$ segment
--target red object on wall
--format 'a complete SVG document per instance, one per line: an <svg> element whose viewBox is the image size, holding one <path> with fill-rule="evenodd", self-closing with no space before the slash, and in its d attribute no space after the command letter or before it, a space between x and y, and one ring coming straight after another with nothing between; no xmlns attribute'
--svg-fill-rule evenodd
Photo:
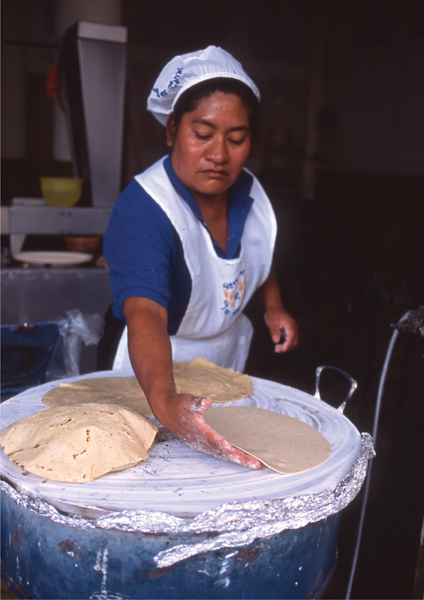
<svg viewBox="0 0 424 600"><path fill-rule="evenodd" d="M46 83L46 92L48 97L53 100L58 97L58 64L56 60L50 68L47 74Z"/></svg>

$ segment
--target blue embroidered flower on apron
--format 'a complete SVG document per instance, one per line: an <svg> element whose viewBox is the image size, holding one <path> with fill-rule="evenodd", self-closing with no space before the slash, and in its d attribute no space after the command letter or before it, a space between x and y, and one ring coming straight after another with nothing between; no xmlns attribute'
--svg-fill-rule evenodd
<svg viewBox="0 0 424 600"><path fill-rule="evenodd" d="M242 270L234 281L223 284L224 304L221 309L226 315L231 313L236 314L240 309L244 294L246 282L245 270Z"/></svg>

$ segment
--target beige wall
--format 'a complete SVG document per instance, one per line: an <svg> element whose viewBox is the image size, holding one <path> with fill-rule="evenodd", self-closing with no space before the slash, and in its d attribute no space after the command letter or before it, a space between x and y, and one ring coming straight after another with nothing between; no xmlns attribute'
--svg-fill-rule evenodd
<svg viewBox="0 0 424 600"><path fill-rule="evenodd" d="M122 17L121 0L61 0L56 5L56 14L55 23L56 37L59 39L68 27L79 21L90 21L104 24L115 25L121 25L122 21ZM66 130L64 114L56 101L54 111L54 122L53 157L57 160L71 160L71 155Z"/></svg>
<svg viewBox="0 0 424 600"><path fill-rule="evenodd" d="M26 157L26 133L27 101L26 78L28 73L46 74L56 55L55 50L37 46L27 46L8 43L12 41L31 42L37 44L55 44L67 27L79 20L84 20L115 25L122 24L122 0L39 0L35 2L26 0L2 0L2 158L13 159L22 159ZM70 160L69 149L64 124L63 114L55 105L54 150L54 158L61 160Z"/></svg>

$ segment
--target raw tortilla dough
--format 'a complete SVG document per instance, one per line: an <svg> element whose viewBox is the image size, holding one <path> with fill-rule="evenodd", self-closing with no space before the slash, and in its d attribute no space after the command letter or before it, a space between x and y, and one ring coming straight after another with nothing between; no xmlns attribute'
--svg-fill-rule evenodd
<svg viewBox="0 0 424 600"><path fill-rule="evenodd" d="M142 390L135 377L105 377L107 378L85 379L73 383L63 382L43 396L42 401L48 407L79 404L90 402L95 402L117 404L134 410L147 417L153 414ZM197 396L209 396L216 402L227 402L244 398L251 395L254 390L253 385L248 375L244 375L232 369L222 368L211 362L199 357L186 362L173 361L174 375L178 392L189 392Z"/></svg>
<svg viewBox="0 0 424 600"><path fill-rule="evenodd" d="M88 403L80 406L68 406L51 408L24 418L6 427L1 434L1 444L9 459L33 473L52 480L71 482L88 482L106 473L125 469L133 466L148 457L147 451L152 444L158 429L151 421L131 410L115 405L108 404Z"/></svg>
<svg viewBox="0 0 424 600"><path fill-rule="evenodd" d="M211 427L236 447L257 458L264 464L277 472L285 474L298 473L308 470L322 463L331 456L331 445L317 430L298 419L256 407L238 406L212 408L204 413L205 420Z"/></svg>

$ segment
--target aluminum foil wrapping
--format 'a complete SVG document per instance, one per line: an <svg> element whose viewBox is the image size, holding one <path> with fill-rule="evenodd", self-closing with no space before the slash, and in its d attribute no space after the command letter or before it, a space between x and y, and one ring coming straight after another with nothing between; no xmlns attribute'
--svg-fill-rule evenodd
<svg viewBox="0 0 424 600"><path fill-rule="evenodd" d="M4 481L0 482L0 489L9 495L15 502L40 515L67 526L85 529L95 529L116 530L149 534L213 534L209 536L202 536L202 541L179 544L159 553L154 559L158 568L168 567L187 558L206 552L249 545L256 539L265 539L289 529L297 529L326 518L344 509L356 496L360 490L366 476L369 459L375 455L371 436L367 433L362 433L361 453L350 470L334 490L326 490L320 493L303 495L282 499L271 499L267 501L251 501L243 503L229 502L191 518L176 517L166 513L143 510L135 510L109 513L96 519L89 519L79 516L69 516L61 514L51 505L40 499L35 500L18 492Z"/></svg>

